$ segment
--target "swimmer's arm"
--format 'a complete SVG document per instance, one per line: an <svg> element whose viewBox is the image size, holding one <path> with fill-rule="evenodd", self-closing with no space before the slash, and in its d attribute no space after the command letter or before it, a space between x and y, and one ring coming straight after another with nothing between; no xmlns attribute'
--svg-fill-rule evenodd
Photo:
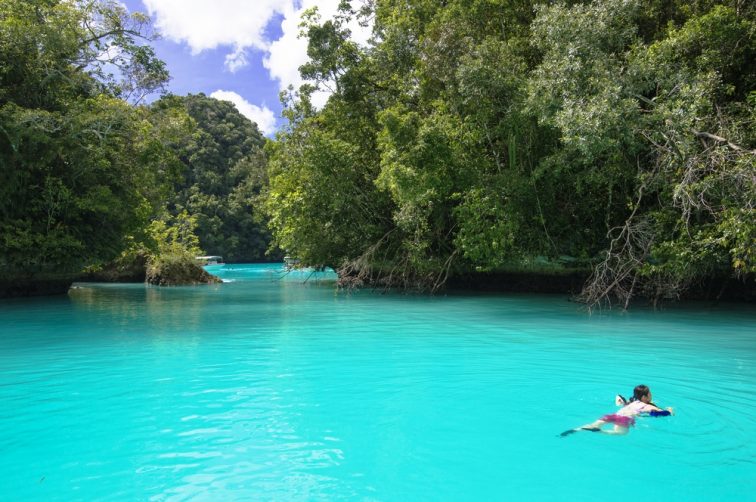
<svg viewBox="0 0 756 502"><path fill-rule="evenodd" d="M662 409L655 405L651 405L652 409L648 411L648 415L653 417L662 416L667 416L674 415L674 410L671 406L665 409Z"/></svg>

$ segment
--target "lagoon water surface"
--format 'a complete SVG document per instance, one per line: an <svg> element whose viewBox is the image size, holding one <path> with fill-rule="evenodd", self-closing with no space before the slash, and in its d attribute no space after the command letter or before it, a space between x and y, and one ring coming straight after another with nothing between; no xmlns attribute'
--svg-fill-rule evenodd
<svg viewBox="0 0 756 502"><path fill-rule="evenodd" d="M0 309L0 500L609 500L630 496L666 500L756 500L756 315L749 306L690 305L589 315L562 296L450 294L434 297L369 293L337 294L332 286L294 273L280 279L279 265L223 266L214 271L229 282L217 286L160 288L132 285L81 284L66 297L4 301ZM642 418L628 436L616 437L586 432L559 439L558 434L614 410L614 394L628 394L638 382L651 386L657 404L676 408L673 418Z"/></svg>

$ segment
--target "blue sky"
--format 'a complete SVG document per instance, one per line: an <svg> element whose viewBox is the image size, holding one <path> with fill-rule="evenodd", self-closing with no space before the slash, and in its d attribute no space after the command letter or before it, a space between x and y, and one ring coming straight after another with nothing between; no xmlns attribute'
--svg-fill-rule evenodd
<svg viewBox="0 0 756 502"><path fill-rule="evenodd" d="M151 43L158 56L166 62L172 78L168 86L170 91L179 95L202 92L208 95L233 102L241 112L257 123L262 132L270 137L282 124L279 92L290 84L296 87L300 84L297 68L306 61L306 42L298 38L300 14L305 9L316 5L323 18L334 14L339 0L121 0L131 12L145 12L151 16L154 28L161 33L162 38ZM354 39L361 41L367 40L368 30L354 28ZM324 103L328 95L322 94L316 97L316 105Z"/></svg>

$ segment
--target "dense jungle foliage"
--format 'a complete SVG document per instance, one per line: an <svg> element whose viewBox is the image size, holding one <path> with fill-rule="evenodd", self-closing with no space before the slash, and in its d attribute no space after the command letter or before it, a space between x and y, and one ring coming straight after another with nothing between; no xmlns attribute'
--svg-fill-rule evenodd
<svg viewBox="0 0 756 502"><path fill-rule="evenodd" d="M149 106L143 105L146 95L162 91L169 77L164 63L157 58L148 43L153 35L146 15L129 13L116 1L0 0L0 276L4 281L79 274L84 268L96 268L115 259L126 260L146 254L156 262L190 260L203 249L239 259L259 259L268 244L264 222L253 220L251 203L265 181L263 139L256 126L227 103L201 96L166 97Z"/></svg>
<svg viewBox="0 0 756 502"><path fill-rule="evenodd" d="M259 218L253 207L263 186L267 183L267 160L263 151L265 140L255 124L241 114L232 103L218 100L200 94L183 97L169 96L152 105L155 110L177 105L183 108L197 126L194 134L182 138L182 142L174 148L185 168L183 177L175 187L175 195L170 202L172 214L184 211L196 217L199 246L209 255L221 255L229 262L252 262L265 260L270 238L263 220Z"/></svg>
<svg viewBox="0 0 756 502"><path fill-rule="evenodd" d="M754 196L756 189L756 6L746 1L607 0L598 2L530 2L514 0L437 0L343 2L340 16L328 21L309 11L303 25L311 61L300 69L308 84L283 96L288 124L271 143L230 104L199 95L166 96L146 106L145 97L163 90L169 73L150 47L150 21L110 0L0 0L0 271L3 279L73 274L117 260L149 259L159 271L199 253L221 254L231 261L259 261L265 248L282 248L305 264L337 268L345 284L370 284L434 290L451 279L507 270L551 274L576 270L591 274L582 296L591 305L628 301L636 295L673 299L702 280L735 278L753 289L756 251ZM374 26L373 40L365 47L350 41L348 23L356 19ZM332 94L322 110L312 106L312 94L325 89Z"/></svg>
<svg viewBox="0 0 756 502"><path fill-rule="evenodd" d="M756 258L756 120L756 3L741 1L614 0L573 2L502 0L384 0L351 6L344 1L339 18L323 21L312 11L305 26L312 61L300 69L310 83L285 98L288 126L270 147L270 186L264 202L276 243L307 264L333 266L346 281L434 289L451 277L500 270L591 270L582 298L592 305L628 301L638 293L655 298L674 297L700 280L735 277L753 286ZM347 25L350 17L374 23L374 37L367 47L351 42ZM310 103L316 89L332 90L328 103L318 111Z"/></svg>

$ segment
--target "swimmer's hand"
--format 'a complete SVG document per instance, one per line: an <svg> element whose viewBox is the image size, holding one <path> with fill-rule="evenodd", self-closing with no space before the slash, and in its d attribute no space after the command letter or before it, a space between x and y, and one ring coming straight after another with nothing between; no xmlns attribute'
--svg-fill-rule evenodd
<svg viewBox="0 0 756 502"><path fill-rule="evenodd" d="M615 400L615 405L618 406L624 406L627 404L627 400L622 396L620 395L616 395Z"/></svg>
<svg viewBox="0 0 756 502"><path fill-rule="evenodd" d="M667 407L666 410L671 414L669 415L673 415L675 414L674 411L673 407Z"/></svg>

